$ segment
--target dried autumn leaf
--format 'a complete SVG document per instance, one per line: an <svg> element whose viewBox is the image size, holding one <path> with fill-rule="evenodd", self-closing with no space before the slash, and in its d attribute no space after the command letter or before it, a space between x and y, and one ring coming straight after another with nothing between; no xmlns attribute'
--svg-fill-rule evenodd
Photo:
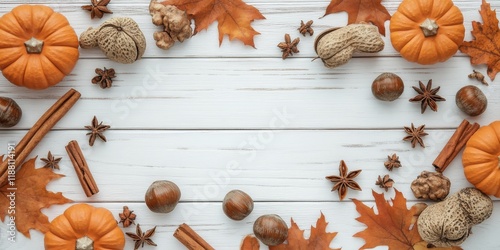
<svg viewBox="0 0 500 250"><path fill-rule="evenodd" d="M260 248L260 244L257 238L251 235L247 235L242 242L240 249L241 250L259 250Z"/></svg>
<svg viewBox="0 0 500 250"><path fill-rule="evenodd" d="M219 46L222 42L224 35L228 35L230 40L236 39L240 40L246 45L255 47L253 39L254 36L260 34L251 27L251 22L258 19L265 19L258 9L239 0L167 0L161 3L167 5L174 5L178 8L187 12L195 21L195 34L200 31L208 28L209 25L215 21L218 21L219 39Z"/></svg>
<svg viewBox="0 0 500 250"><path fill-rule="evenodd" d="M490 8L490 4L483 0L482 2L481 9L479 12L483 20L484 24L476 21L472 22L473 29L471 33L476 40L470 41L464 41L459 47L460 51L467 54L472 58L470 60L472 65L484 64L488 64L487 73L491 80L494 80L495 76L500 70L500 35L499 22L496 16L496 12Z"/></svg>
<svg viewBox="0 0 500 250"><path fill-rule="evenodd" d="M29 229L35 229L44 233L47 232L50 225L48 217L41 212L41 208L47 208L54 204L64 204L72 201L63 196L60 192L56 193L50 192L46 190L46 186L50 181L65 176L54 173L50 168L41 168L35 169L35 162L36 158L32 158L24 163L15 175L15 186L11 186L9 182L0 188L0 217L3 222L7 215L11 216L8 212L10 204L11 197L15 197L15 221L17 230L29 238L30 236ZM3 156L0 156L0 164L3 160Z"/></svg>
<svg viewBox="0 0 500 250"><path fill-rule="evenodd" d="M371 23L377 26L379 30L379 33L385 36L385 29L384 22L390 19L391 17L389 13L385 7L381 3L382 0L331 0L331 1L327 8L326 7L325 15L344 11L348 13L348 24L358 23L362 22Z"/></svg>
<svg viewBox="0 0 500 250"><path fill-rule="evenodd" d="M321 212L321 215L316 224L316 228L311 225L311 231L309 239L304 239L304 230L300 230L297 224L291 218L291 226L288 232L288 237L286 242L276 246L270 246L268 250L288 250L305 249L328 250L339 250L328 247L337 234L336 232L329 233L325 231L328 224L325 220L324 216Z"/></svg>
<svg viewBox="0 0 500 250"><path fill-rule="evenodd" d="M404 249L411 250L424 250L428 249L437 250L459 250L463 249L459 247L437 248L427 248L427 243L423 241L418 232L417 224L412 224L414 216L418 210L418 206L413 206L407 210L406 200L401 192L395 189L395 197L392 201L392 205L384 199L384 194L379 194L372 190L378 212L376 215L373 209L367 206L357 199L353 199L357 210L361 216L355 219L368 227L364 230L353 235L365 239L365 244L359 249L373 248L380 246L388 246L389 250L400 250Z"/></svg>

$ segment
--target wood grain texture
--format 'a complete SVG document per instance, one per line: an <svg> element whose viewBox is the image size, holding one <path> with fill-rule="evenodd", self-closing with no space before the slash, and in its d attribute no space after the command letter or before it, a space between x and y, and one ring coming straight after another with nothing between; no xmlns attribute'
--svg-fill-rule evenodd
<svg viewBox="0 0 500 250"><path fill-rule="evenodd" d="M267 0L246 1L259 9L267 19L253 22L252 26L262 34L255 37L256 49L226 38L219 47L216 23L185 42L165 51L156 47L151 34L160 28L153 26L148 10L149 1L113 0L108 6L114 13L92 21L88 12L80 9L90 0L5 0L0 3L0 16L20 4L46 4L65 15L78 34L113 17L128 16L136 20L147 38L147 48L144 58L131 65L119 64L106 59L98 49L88 50L80 49L80 58L73 72L55 87L40 92L14 86L0 76L0 95L14 98L24 111L21 123L11 129L0 129L0 154L7 152L7 144L19 141L41 114L71 87L82 93L82 97L68 115L62 119L33 152L31 156L45 157L49 150L57 157L63 157L58 172L67 176L48 185L48 190L59 191L76 202L84 202L110 209L117 218L125 204L138 214L137 222L146 230L158 224L154 240L160 249L185 249L172 235L180 223L187 223L217 249L237 249L244 236L252 232L253 221L264 213L278 213L289 223L291 216L307 234L322 211L330 223L327 230L340 232L331 244L331 248L356 249L363 245L363 240L351 236L366 227L355 220L358 215L350 199L339 202L337 193L329 191L333 185L323 177L338 174L339 161L344 159L350 170L363 169L357 180L364 191L349 191L346 197L359 199L374 206L371 190L382 192L375 184L378 175L391 174L397 188L413 203L417 202L410 189L410 184L422 170L433 171L432 163L463 118L485 125L500 118L500 87L497 80L485 86L466 77L474 68L485 74L486 66L470 66L469 57L459 52L445 63L425 66L407 62L392 48L388 33L384 39L386 46L382 52L374 54L358 54L346 65L333 69L326 69L319 60L311 61L316 55L313 48L314 37L302 37L297 30L301 20L314 20L315 34L333 26L344 26L347 21L347 13L334 14L321 18L329 1ZM144 203L144 194L150 183L160 178L175 181L182 191L181 202L172 213L164 215L152 213ZM101 192L87 199L63 147L72 140L78 141ZM473 229L473 235L463 244L464 249L498 249L499 200L495 199L495 209L491 218ZM245 221L234 222L224 216L221 202L225 194L232 189L242 189L255 199L255 210ZM455 93L462 87L469 84L479 86L488 98L488 109L479 117L471 118L460 112L454 103ZM390 103L377 101L371 94L371 83L381 72L394 72L405 81L405 91L399 99ZM411 87L430 79L441 88L439 94L448 100L438 103L438 112L427 111L420 115L420 105L407 101L416 94ZM43 249L43 235L33 230L31 241L19 235L14 245L6 240L7 224L0 224L0 250ZM426 124L429 136L423 138L427 147L412 149L409 143L401 141L405 135L402 126ZM465 16L466 40L471 40L471 20L482 21L478 12L481 0L454 0ZM88 146L85 125L89 125L94 115L112 128L105 132L108 142L97 141L94 147ZM459 154L444 173L452 182L451 193L469 185L464 176ZM114 68L117 73L112 88L104 90L90 83L96 67ZM300 38L299 53L284 61L277 46L286 33ZM403 167L390 172L382 166L388 155L394 153L400 156ZM69 205L55 206L43 210L51 220L64 211ZM391 14L395 12L401 0L382 0ZM490 0L492 9L500 9L500 1ZM132 240L127 239L126 249L133 249ZM394 195L394 190L386 193L388 198Z"/></svg>

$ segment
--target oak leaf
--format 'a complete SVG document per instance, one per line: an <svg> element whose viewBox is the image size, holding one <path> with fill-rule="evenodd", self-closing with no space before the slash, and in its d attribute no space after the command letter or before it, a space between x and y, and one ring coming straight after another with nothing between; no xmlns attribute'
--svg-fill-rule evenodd
<svg viewBox="0 0 500 250"><path fill-rule="evenodd" d="M316 223L316 227L311 226L311 231L309 239L304 239L304 230L300 230L297 224L291 218L291 226L288 232L288 237L286 242L276 246L270 246L268 250L291 250L302 249L306 250L310 249L321 250L336 250L329 247L330 244L337 234L335 231L330 233L326 232L326 228L328 224L325 220L324 214L323 216L322 212L320 217Z"/></svg>
<svg viewBox="0 0 500 250"><path fill-rule="evenodd" d="M427 243L424 242L418 233L417 224L412 224L412 220L418 208L414 206L407 210L406 200L402 193L395 189L395 198L391 200L393 205L384 199L384 194L379 194L372 190L373 195L378 213L376 215L373 209L367 206L357 199L352 199L356 206L356 210L360 213L360 217L355 219L364 224L368 227L364 230L353 235L359 237L365 239L365 244L359 249L373 248L380 246L388 246L389 250L422 250L427 249ZM453 250L459 250L459 247L452 247L448 248L432 248L432 250Z"/></svg>
<svg viewBox="0 0 500 250"><path fill-rule="evenodd" d="M331 0L330 4L327 7L324 16L330 14L344 11L348 13L348 24L358 23L363 22L367 23L371 23L377 26L379 30L379 33L385 36L385 28L384 23L391 18L391 16L385 7L381 3L382 0Z"/></svg>
<svg viewBox="0 0 500 250"><path fill-rule="evenodd" d="M257 8L247 4L241 0L167 0L161 3L167 5L174 5L178 8L187 12L188 15L194 19L195 23L195 34L200 31L208 28L209 25L215 21L218 21L219 41L219 46L221 45L224 35L228 35L230 40L236 39L240 40L246 45L255 47L253 39L254 36L260 34L251 27L251 22L258 19L266 19Z"/></svg>
<svg viewBox="0 0 500 250"><path fill-rule="evenodd" d="M41 212L41 208L47 208L54 204L64 204L72 201L63 196L60 192L56 193L50 192L46 190L46 186L50 181L65 176L63 175L54 173L51 168L41 168L35 169L35 163L36 157L25 162L20 168L15 175L15 180L11 180L0 188L0 217L3 222L7 215L15 217L14 221L18 231L30 238L29 229L36 229L43 233L47 232L50 224L47 216ZM3 156L0 156L0 163L2 162ZM15 214L12 213L8 210L15 211ZM12 200L16 204L11 204Z"/></svg>
<svg viewBox="0 0 500 250"><path fill-rule="evenodd" d="M472 58L470 60L472 65L484 64L488 64L487 73L491 80L494 80L495 76L500 70L500 35L499 22L496 16L496 12L490 8L490 4L483 0L482 2L481 9L479 12L483 20L484 24L476 21L472 21L473 30L471 32L475 40L471 41L464 41L459 47L460 51L467 54Z"/></svg>
<svg viewBox="0 0 500 250"><path fill-rule="evenodd" d="M255 237L251 235L247 235L242 242L240 249L241 250L259 250L260 248L260 244L256 237Z"/></svg>

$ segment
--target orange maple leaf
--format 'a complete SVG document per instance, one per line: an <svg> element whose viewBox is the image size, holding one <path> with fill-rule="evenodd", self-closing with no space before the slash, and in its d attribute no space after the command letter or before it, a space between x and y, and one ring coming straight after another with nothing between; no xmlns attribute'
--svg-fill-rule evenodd
<svg viewBox="0 0 500 250"><path fill-rule="evenodd" d="M379 30L379 33L385 36L385 29L384 22L390 19L391 17L389 13L385 7L381 3L382 0L331 0L325 12L325 16L332 13L335 13L344 11L348 13L348 24L358 23L363 22L371 23L377 26Z"/></svg>
<svg viewBox="0 0 500 250"><path fill-rule="evenodd" d="M482 2L481 9L479 12L483 20L484 24L479 23L481 22L472 21L473 30L471 32L475 40L471 41L464 41L459 47L460 51L467 54L472 58L470 60L472 65L484 64L488 64L487 73L491 80L494 80L495 76L500 70L500 37L499 22L496 16L495 10L491 10L490 4L483 0Z"/></svg>
<svg viewBox="0 0 500 250"><path fill-rule="evenodd" d="M291 226L288 232L288 237L286 242L276 246L270 246L268 250L280 250L305 249L328 250L336 250L329 247L330 244L337 234L336 232L329 233L325 231L328 224L325 220L324 216L321 212L321 215L316 224L316 228L311 225L311 231L309 239L304 239L304 230L300 230L297 224L291 218Z"/></svg>
<svg viewBox="0 0 500 250"><path fill-rule="evenodd" d="M239 0L167 0L161 3L167 5L174 5L178 8L187 12L195 21L195 34L203 29L207 29L209 25L215 21L218 21L219 39L219 46L221 45L224 35L228 35L230 40L237 39L242 41L245 45L249 45L255 48L253 37L256 35L261 34L251 27L251 22L257 19L265 19L258 9Z"/></svg>
<svg viewBox="0 0 500 250"><path fill-rule="evenodd" d="M359 249L373 248L380 246L388 246L390 250L421 250L428 249L426 244L420 236L417 229L417 224L412 224L412 219L416 212L417 208L413 207L407 210L406 200L401 192L395 189L395 197L392 201L392 205L384 199L384 194L379 194L372 190L378 214L375 214L374 210L356 199L352 199L356 206L356 210L360 213L360 217L355 219L364 224L368 227L364 230L353 235L359 237L365 239L365 244ZM432 250L442 250L449 249L457 250L461 247L450 247L448 248L432 248Z"/></svg>
<svg viewBox="0 0 500 250"><path fill-rule="evenodd" d="M240 249L241 250L259 250L260 248L260 244L256 237L255 237L251 235L247 235L242 242Z"/></svg>
<svg viewBox="0 0 500 250"><path fill-rule="evenodd" d="M53 172L50 168L41 168L35 169L35 163L36 157L25 162L16 173L14 182L9 182L0 188L0 217L3 222L8 214L9 220L11 216L15 218L14 221L18 231L30 238L29 229L35 229L44 233L48 231L49 225L48 217L41 212L41 208L47 208L54 204L64 204L72 201L63 196L60 192L56 193L47 191L45 187L50 181L64 176ZM0 156L0 163L2 162L3 156Z"/></svg>

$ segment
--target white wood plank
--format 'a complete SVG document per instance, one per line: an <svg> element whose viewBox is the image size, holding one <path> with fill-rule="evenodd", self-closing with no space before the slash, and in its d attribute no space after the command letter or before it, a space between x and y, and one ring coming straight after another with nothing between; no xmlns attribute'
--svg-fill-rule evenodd
<svg viewBox="0 0 500 250"><path fill-rule="evenodd" d="M149 1L140 2L134 1L113 1L109 6L114 13L110 15L105 15L102 20L98 19L91 20L88 12L81 10L80 6L88 3L90 1L50 1L15 1L11 3L5 3L0 6L0 15L9 11L20 3L45 3L66 16L78 35L91 26L99 26L103 21L113 17L127 16L134 19L142 29L147 39L147 49L144 57L269 57L280 58L281 54L276 45L282 41L285 33L289 33L294 37L300 36L301 40L299 47L300 51L295 57L315 58L316 54L313 47L314 37L302 37L297 30L301 20L315 20L314 28L317 34L324 30L336 26L342 26L347 24L347 13L332 14L320 19L324 14L329 1L316 1L311 3L282 1L249 1L248 3L254 5L267 18L263 20L256 20L251 25L262 34L255 37L256 50L238 41L230 42L227 35L219 48L217 26L214 22L206 31L199 32L196 36L182 44L178 44L168 51L164 51L156 47L152 34L159 29L152 24L148 8ZM480 7L480 1L466 0L468 1L455 1L463 13L466 30L466 40L471 40L470 30L472 29L471 20L481 21L478 11ZM400 55L392 48L389 37L389 22L385 22L387 34L384 40L386 44L384 51L374 55L365 54L356 56L396 56ZM85 50L81 49L81 58L103 58L103 54L98 49L92 50ZM400 1L392 0L383 3L391 14L396 11ZM490 1L493 9L500 9L500 1ZM465 56L459 52L458 55Z"/></svg>
<svg viewBox="0 0 500 250"><path fill-rule="evenodd" d="M57 86L41 91L35 91L17 87L0 77L0 95L14 98L24 110L24 116L19 125L12 129L26 129L31 127L42 113L71 87L82 92L82 98L68 115L55 127L59 129L81 129L95 115L118 129L274 129L268 124L277 112L288 113L290 122L278 128L290 129L341 128L399 128L412 122L426 124L431 128L445 128L456 127L464 117L486 125L497 119L500 112L500 85L496 81L484 87L477 81L466 77L473 69L467 58L454 58L439 66L419 66L406 62L402 58L355 58L345 67L331 70L323 67L319 61L311 62L307 59L296 59L284 62L280 59L208 59L148 59L134 65L120 65L95 59L80 60L72 74ZM478 86L487 95L489 104L485 113L478 117L472 118L461 112L455 104L455 94L462 87L470 84ZM405 91L399 99L393 102L376 101L371 92L371 82L381 73L386 71L400 75L405 83ZM418 81L426 82L433 78L433 87L442 86L439 92L447 101L438 103L438 113L429 109L422 115L419 104L407 101L417 93L411 87L418 85ZM113 87L104 90L90 83L96 67L113 67L117 72ZM485 72L485 68L479 67L480 71Z"/></svg>
<svg viewBox="0 0 500 250"><path fill-rule="evenodd" d="M256 203L252 214L243 220L238 222L230 220L223 214L220 203L206 203L200 206L190 203L180 203L171 214L155 214L148 210L144 203L117 202L119 203L97 203L91 205L109 208L118 220L118 215L122 210L122 206L126 205L137 214L137 221L143 230L158 226L152 239L158 245L157 249L185 249L185 247L172 236L179 224L187 223L209 243L216 249L239 249L240 243L244 236L251 234L254 220L261 215L271 213L279 214L290 226L290 218L293 218L300 228L305 230L305 236L308 237L310 233L310 226L315 224L322 211L328 222L327 231L339 232L330 244L332 248L342 247L342 249L359 249L364 243L364 239L352 237L355 233L365 229L365 225L360 223L355 220L359 215L355 209L354 203L350 202L343 203L331 202L317 203L309 202L287 203L276 202ZM500 213L493 213L491 217L479 225L472 228L472 233L462 246L465 249L475 249L479 246L485 250L494 250L500 248L498 241L492 240L499 236L496 229L500 219ZM43 235L37 231L31 230L32 238L29 240L18 234L18 242L14 243L0 241L0 248L7 250L30 249L42 249L43 243ZM51 220L62 213L69 205L54 206L44 210ZM133 249L133 241L127 237L125 249ZM0 224L2 235L7 232L6 224ZM134 232L136 228L131 227L123 229L124 232ZM500 209L500 202L496 201L494 210ZM189 216L185 217L187 211L198 211ZM374 202L365 202L369 206L374 206ZM376 247L377 250L387 249L387 247ZM260 249L268 249L262 245ZM151 249L156 249L151 246L146 246ZM414 203L409 202L408 206Z"/></svg>
<svg viewBox="0 0 500 250"><path fill-rule="evenodd" d="M372 199L370 189L381 191L375 184L378 176L388 174L394 179L396 188L404 193L408 199L415 199L410 189L410 184L423 170L434 171L432 163L452 134L453 130L431 130L424 140L426 147L412 149L410 143L401 140L406 134L401 130L284 131L109 131L105 132L108 142L96 141L94 147L88 146L85 131L55 131L48 134L33 154L44 158L49 150L55 155L63 158L60 171L65 177L50 184L50 189L63 191L68 198L77 201L123 201L142 202L147 189L154 180L163 179L174 181L182 189L182 201L221 201L228 191L234 189L244 189L257 201L338 201L338 192L329 192L333 186L324 176L339 174L338 168L340 160L345 160L350 171L358 169L364 170L356 180L364 191L349 191L347 197L368 200ZM78 140L101 192L88 200L84 194L63 146L73 139ZM460 154L444 173L452 182L452 192L471 185L464 178ZM390 172L386 170L383 164L392 153L398 153L403 167ZM0 132L0 145L6 145L2 152L6 152L7 142L17 142L22 136L21 132L10 133ZM38 166L43 166L39 160Z"/></svg>

